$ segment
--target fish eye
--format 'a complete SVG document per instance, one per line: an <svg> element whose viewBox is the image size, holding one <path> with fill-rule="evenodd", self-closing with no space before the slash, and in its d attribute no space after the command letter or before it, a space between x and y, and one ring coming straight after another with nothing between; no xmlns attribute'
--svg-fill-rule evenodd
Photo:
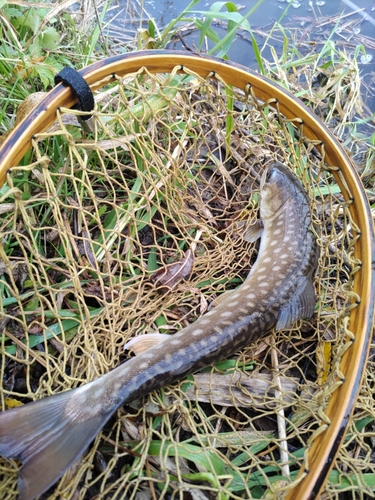
<svg viewBox="0 0 375 500"><path fill-rule="evenodd" d="M271 167L267 170L265 178L265 182L270 182L273 174L275 173L275 169Z"/></svg>
<svg viewBox="0 0 375 500"><path fill-rule="evenodd" d="M260 188L263 189L264 185L272 182L277 182L279 170L277 166L270 164L265 170L262 175Z"/></svg>

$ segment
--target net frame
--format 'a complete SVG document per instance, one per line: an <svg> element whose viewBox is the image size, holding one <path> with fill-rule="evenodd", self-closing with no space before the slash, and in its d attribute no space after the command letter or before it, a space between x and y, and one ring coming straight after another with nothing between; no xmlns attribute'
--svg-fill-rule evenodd
<svg viewBox="0 0 375 500"><path fill-rule="evenodd" d="M374 277L373 266L374 258L373 231L371 217L363 187L354 167L339 143L330 132L305 105L292 95L272 82L246 68L205 56L198 56L175 51L170 52L164 50L138 52L102 60L80 71L94 91L110 81L113 74L121 77L145 67L152 73L170 73L177 65L183 73L185 67L206 78L215 78L255 95L261 100L278 109L286 118L299 124L300 129L309 140L314 141L317 150L324 150L325 161L333 168L332 172L346 199L353 224L359 228L358 233L360 237L353 241L354 258L361 262L360 268L354 275L353 293L365 298L351 310L348 328L350 346L343 354L338 370L342 375L342 381L331 395L326 414L330 422L316 438L308 454L309 471L300 470L300 483L286 497L302 499L318 495L326 479L346 430L365 368L372 328L374 293ZM31 146L32 137L48 128L56 120L56 109L64 107L70 109L76 102L71 90L58 85L48 95L10 135L0 150L0 185L5 182L8 170L15 166Z"/></svg>

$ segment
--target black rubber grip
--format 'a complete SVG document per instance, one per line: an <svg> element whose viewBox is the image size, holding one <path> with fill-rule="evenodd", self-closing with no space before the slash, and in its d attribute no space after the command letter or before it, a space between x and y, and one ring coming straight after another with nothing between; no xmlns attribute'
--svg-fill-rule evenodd
<svg viewBox="0 0 375 500"><path fill-rule="evenodd" d="M78 99L78 104L75 108L84 111L93 111L95 103L93 94L89 86L85 80L78 71L71 67L65 67L62 71L55 76L54 80L56 85L61 83L65 86L69 86L73 90L76 95ZM91 114L86 116L82 116L81 119L85 121L91 119Z"/></svg>

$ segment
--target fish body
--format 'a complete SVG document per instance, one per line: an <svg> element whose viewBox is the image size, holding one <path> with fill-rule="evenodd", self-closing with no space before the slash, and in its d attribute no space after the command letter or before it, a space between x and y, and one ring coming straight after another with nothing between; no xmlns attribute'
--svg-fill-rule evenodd
<svg viewBox="0 0 375 500"><path fill-rule="evenodd" d="M260 220L250 229L250 239L255 240L260 234L261 240L258 257L245 282L236 290L228 295L214 308L194 322L158 345L154 346L92 382L80 387L0 413L0 455L20 459L24 465L20 468L18 484L20 500L32 500L53 484L82 454L117 408L154 390L178 380L232 354L263 336L273 328L281 329L289 326L299 319L313 316L315 294L312 280L317 264L317 244L309 229L310 221L309 199L300 182L282 164L274 163L264 171L261 182Z"/></svg>

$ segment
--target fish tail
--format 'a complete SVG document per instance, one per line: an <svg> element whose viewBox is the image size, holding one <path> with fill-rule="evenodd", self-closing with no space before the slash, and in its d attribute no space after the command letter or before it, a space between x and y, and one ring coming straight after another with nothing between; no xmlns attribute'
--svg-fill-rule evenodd
<svg viewBox="0 0 375 500"><path fill-rule="evenodd" d="M112 414L116 407L110 405L106 408L102 406L88 409L91 399L90 394L96 381L79 388L48 397L4 412L0 414L0 455L6 458L14 458L22 461L22 466L19 472L18 489L20 500L31 500L40 495L56 482L62 475L82 454L95 437Z"/></svg>

